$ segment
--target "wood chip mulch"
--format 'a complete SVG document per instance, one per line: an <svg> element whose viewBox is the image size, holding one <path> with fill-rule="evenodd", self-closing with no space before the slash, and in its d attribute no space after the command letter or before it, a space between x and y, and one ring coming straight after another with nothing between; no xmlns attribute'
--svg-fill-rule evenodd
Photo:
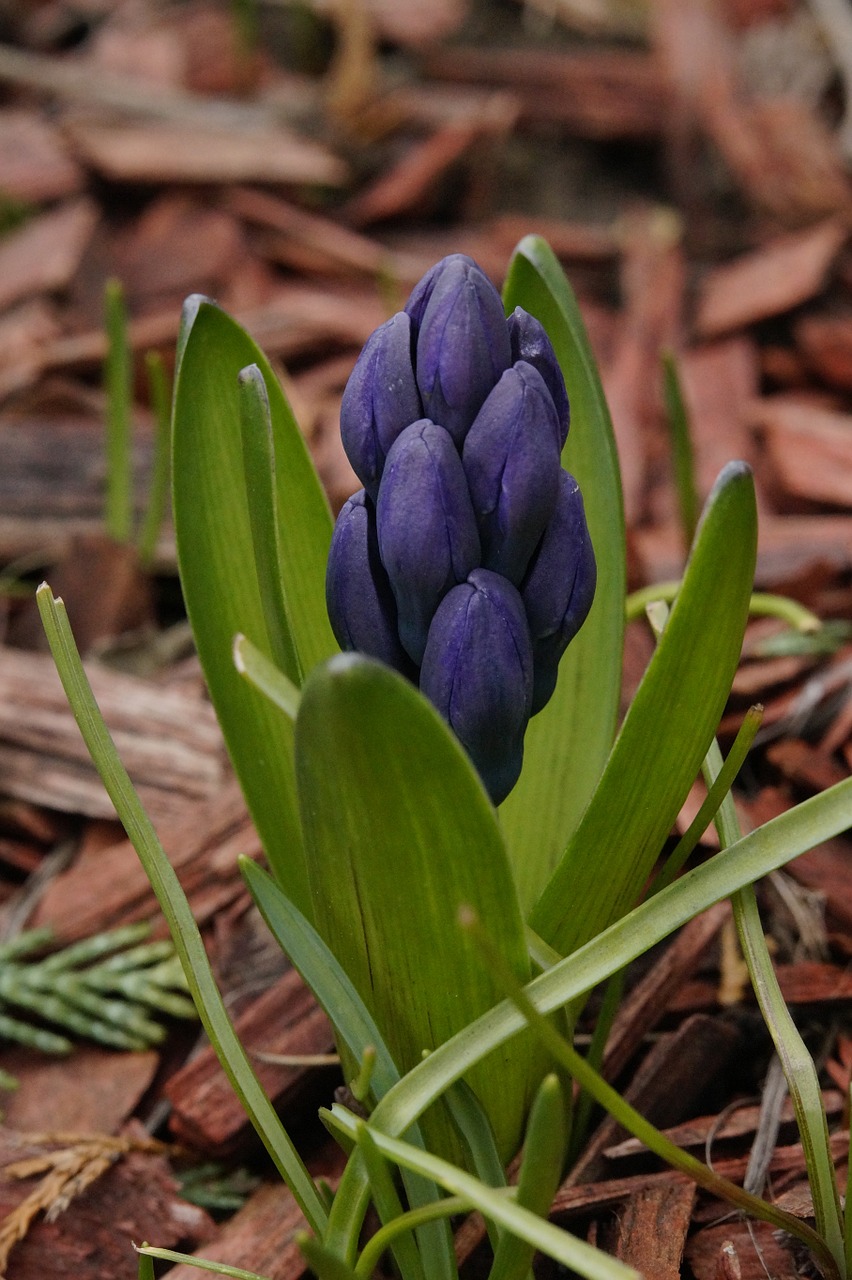
<svg viewBox="0 0 852 1280"><path fill-rule="evenodd" d="M143 355L155 349L171 364L181 301L190 291L212 294L244 323L277 364L335 508L356 486L336 429L341 393L361 345L435 259L457 249L474 255L499 285L517 239L533 230L548 237L578 292L611 404L623 472L631 589L678 576L685 556L663 407L660 352L676 352L690 412L700 496L731 457L754 467L761 519L757 587L796 598L826 623L820 643L790 637L776 621L753 621L722 730L727 741L751 703L765 704L765 722L736 794L742 822L753 826L848 775L852 759L852 115L848 55L805 0L649 0L645 3L446 0L287 5L28 0L0 7L0 917L0 936L46 924L62 944L138 919L164 931L151 892L84 752L44 646L29 586L46 576L67 601L102 708L202 927L212 960L262 1080L323 1177L336 1178L341 1161L311 1119L338 1082L333 1069L278 1061L330 1051L328 1022L264 935L236 870L236 855L261 853L232 776L181 614L171 527L163 529L152 574L103 537L103 287L111 276L124 282L136 365L137 499L141 510L153 452ZM161 1050L126 1055L82 1043L68 1061L4 1045L0 1065L20 1080L5 1102L0 1167L35 1158L28 1179L0 1178L0 1217L27 1224L20 1243L11 1243L6 1276L133 1280L137 1265L130 1243L146 1238L284 1280L302 1275L298 1212L264 1160L217 1063L192 1026L176 1024ZM718 905L637 966L608 1044L607 1073L645 1114L728 1176L742 1180L761 1121L760 1098L771 1050L737 958L728 906ZM765 1227L740 1221L603 1120L557 1196L553 1217L658 1280L801 1275L799 1254ZM839 1179L844 1179L851 1064L852 850L847 836L811 851L760 889L784 993L821 1061ZM189 1204L176 1178L208 1159L259 1173L261 1182L232 1216ZM765 1192L807 1217L803 1153L786 1103ZM644 626L630 625L625 656L625 696L635 687L651 650ZM39 1182L36 1168L84 1171L63 1213L52 1215L64 1183ZM233 22L237 9L254 10L261 38L249 47ZM474 1251L482 1234L475 1219L459 1227L459 1257ZM79 1145L91 1135L127 1138L123 1149ZM685 828L702 797L697 787L678 824Z"/></svg>

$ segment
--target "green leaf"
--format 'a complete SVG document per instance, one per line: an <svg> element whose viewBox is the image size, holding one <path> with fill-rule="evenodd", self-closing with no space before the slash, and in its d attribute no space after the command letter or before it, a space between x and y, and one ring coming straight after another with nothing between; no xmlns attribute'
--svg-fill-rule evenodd
<svg viewBox="0 0 852 1280"><path fill-rule="evenodd" d="M314 1231L322 1232L328 1220L324 1203L254 1071L248 1055L234 1029L214 978L201 935L177 876L119 758L94 697L77 650L62 601L55 599L45 583L37 591L38 607L58 672L87 748L127 834L135 848L168 925L202 1024L229 1080L261 1140Z"/></svg>
<svg viewBox="0 0 852 1280"><path fill-rule="evenodd" d="M573 834L603 770L615 733L620 692L626 582L624 517L618 463L611 423L599 376L576 299L552 251L542 238L531 236L521 241L512 260L503 292L507 311L519 305L540 320L549 334L564 374L571 405L571 426L562 461L580 483L598 569L596 598L587 621L562 658L556 690L548 706L532 720L526 733L524 766L518 783L499 811L524 912L533 906Z"/></svg>
<svg viewBox="0 0 852 1280"><path fill-rule="evenodd" d="M265 1278L253 1272L227 1264L169 1249L145 1245L137 1247L140 1258L139 1280L153 1280L154 1275L152 1258L182 1264L235 1280L265 1280ZM147 1261L150 1269L143 1272L142 1267L143 1261Z"/></svg>
<svg viewBox="0 0 852 1280"><path fill-rule="evenodd" d="M707 502L679 593L659 643L625 719L600 784L568 848L531 917L532 927L561 954L568 954L633 906L700 767L718 725L738 662L747 618L756 554L756 512L752 475L743 463L726 466Z"/></svg>
<svg viewBox="0 0 852 1280"><path fill-rule="evenodd" d="M324 575L331 530L330 513L303 440L274 373L256 345L234 321L207 301L194 299L181 337L182 349L176 386L173 440L173 504L182 586L202 665L233 762L275 876L302 911L310 913L307 877L298 819L292 764L292 725L263 695L242 680L232 662L233 635L244 631L269 658L273 657L257 570L243 458L238 374L254 363L262 373L271 415L280 542L278 554L284 605L302 672L336 651L324 604Z"/></svg>
<svg viewBox="0 0 852 1280"><path fill-rule="evenodd" d="M296 727L296 772L317 926L374 1018L399 1070L405 1071L495 1002L498 990L476 964L474 952L455 925L461 904L473 906L501 940L507 961L519 976L530 974L524 932L505 849L493 809L465 753L432 706L405 679L378 663L347 653L318 668L305 684ZM513 1155L530 1095L535 1086L528 1047L523 1042L499 1060L484 1064L468 1081L491 1119L503 1158ZM427 1146L458 1151L458 1141L447 1117L439 1115L423 1118Z"/></svg>
<svg viewBox="0 0 852 1280"><path fill-rule="evenodd" d="M356 1137L370 1182L373 1202L382 1224L386 1225L402 1216L404 1210L395 1186L393 1176L385 1158L376 1146L368 1126L362 1122L356 1127ZM392 1245L392 1253L403 1280L425 1280L414 1236L406 1231L395 1238Z"/></svg>

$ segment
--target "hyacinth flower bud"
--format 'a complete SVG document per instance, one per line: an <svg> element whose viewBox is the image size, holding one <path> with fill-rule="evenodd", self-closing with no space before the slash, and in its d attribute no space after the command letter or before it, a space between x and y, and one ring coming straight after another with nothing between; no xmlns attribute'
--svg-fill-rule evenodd
<svg viewBox="0 0 852 1280"><path fill-rule="evenodd" d="M340 425L343 446L351 465L370 497L375 501L387 453L399 433L412 422L422 417L422 407L413 369L411 320L406 313L400 312L374 331L363 348L345 388L341 404Z"/></svg>
<svg viewBox="0 0 852 1280"><path fill-rule="evenodd" d="M377 521L379 549L397 605L399 636L406 651L418 665L422 659L431 620L442 597L480 563L480 545L470 497L460 456L445 428L425 419L411 424L398 436L388 454L378 496Z"/></svg>
<svg viewBox="0 0 852 1280"><path fill-rule="evenodd" d="M331 543L326 580L326 598L329 617L334 635L342 649L359 651L386 663L410 677L416 676L415 669L399 641L395 600L379 555L375 510L363 488L348 499L338 516Z"/></svg>
<svg viewBox="0 0 852 1280"><path fill-rule="evenodd" d="M478 266L466 255L456 254L446 258L428 273L414 291L406 308L416 332L416 376L425 414L448 431L459 448L483 401L511 362L509 335L499 294Z"/></svg>
<svg viewBox="0 0 852 1280"><path fill-rule="evenodd" d="M517 781L522 766L524 734L531 710L533 667L531 640L522 601L517 590L502 576L483 569L475 569L465 582L453 588L442 601L435 614L429 634L420 675L420 689L444 717L469 754L495 804L501 803Z"/></svg>
<svg viewBox="0 0 852 1280"><path fill-rule="evenodd" d="M552 696L556 682L559 662L565 650L584 622L592 605L596 584L596 563L586 520L582 496L576 480L567 472L561 470L556 506L520 589L532 638L534 664L533 715L542 709Z"/></svg>
<svg viewBox="0 0 852 1280"><path fill-rule="evenodd" d="M523 360L507 370L484 403L465 440L462 459L482 540L482 566L500 573L519 586L530 559L553 512L556 502L560 471L559 425L553 401L541 375Z"/></svg>
<svg viewBox="0 0 852 1280"><path fill-rule="evenodd" d="M541 375L553 399L560 428L560 450L564 445L568 434L570 418L570 408L563 375L549 337L540 322L520 307L516 308L507 321L513 363L522 360L532 365Z"/></svg>

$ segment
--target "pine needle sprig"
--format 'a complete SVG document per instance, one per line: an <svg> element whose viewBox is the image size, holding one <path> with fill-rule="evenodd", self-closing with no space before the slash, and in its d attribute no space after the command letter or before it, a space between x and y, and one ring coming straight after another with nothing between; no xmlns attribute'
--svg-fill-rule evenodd
<svg viewBox="0 0 852 1280"><path fill-rule="evenodd" d="M36 928L0 945L0 1036L51 1054L69 1054L74 1046L68 1037L13 1016L8 1007L27 1013L79 1036L117 1049L143 1050L162 1042L167 1030L154 1014L178 1018L196 1017L182 970L170 940L147 940L151 926L141 922L98 934L46 956L35 958L52 939L50 930Z"/></svg>

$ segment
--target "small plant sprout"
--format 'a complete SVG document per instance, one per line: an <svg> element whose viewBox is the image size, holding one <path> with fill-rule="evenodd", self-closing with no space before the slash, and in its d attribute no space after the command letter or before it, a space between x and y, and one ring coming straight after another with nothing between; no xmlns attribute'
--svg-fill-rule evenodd
<svg viewBox="0 0 852 1280"><path fill-rule="evenodd" d="M186 900L122 767L88 687L61 603L43 585L37 597L52 651L88 747L161 902L202 1021L241 1100L307 1219L302 1252L319 1280L368 1280L386 1255L402 1280L458 1280L450 1217L475 1208L485 1217L491 1246L490 1280L525 1280L537 1250L587 1280L620 1280L638 1273L547 1220L554 1189L583 1142L585 1102L572 1110L572 1080L662 1157L731 1204L797 1234L826 1276L846 1280L846 1231L833 1187L816 1080L778 1003L753 906L753 882L852 824L852 780L844 781L744 836L730 824L730 789L760 722L751 713L723 763L714 746L754 602L757 514L750 468L735 460L723 470L696 521L691 504L686 415L681 413L682 496L691 549L680 581L629 603L631 613L663 597L658 643L629 708L618 723L627 576L620 478L608 411L576 301L549 246L529 236L515 250L501 297L471 259L454 254L430 270L401 309L367 341L343 396L343 443L363 487L334 520L280 382L253 340L213 302L189 299L179 339L173 427L173 509L184 598L212 699L269 867L243 860L243 877L270 930L330 1018L345 1079L362 1115L337 1103L321 1115L349 1157L332 1200L313 1181L263 1091L229 1020ZM607 1016L588 1062L575 1052L573 1026L589 992L714 903L732 897L769 1027L789 1070L818 1209L814 1229L723 1179L655 1131L598 1074ZM710 790L700 815L666 862L668 836L702 767ZM723 848L690 869L696 841L715 817ZM507 1186L506 1167L523 1148L516 1186ZM237 1268L192 1260L221 1275L249 1276ZM371 1239L362 1230L371 1203L380 1225ZM805 630L819 622L792 609L792 624ZM143 1257L180 1256L146 1246Z"/></svg>

